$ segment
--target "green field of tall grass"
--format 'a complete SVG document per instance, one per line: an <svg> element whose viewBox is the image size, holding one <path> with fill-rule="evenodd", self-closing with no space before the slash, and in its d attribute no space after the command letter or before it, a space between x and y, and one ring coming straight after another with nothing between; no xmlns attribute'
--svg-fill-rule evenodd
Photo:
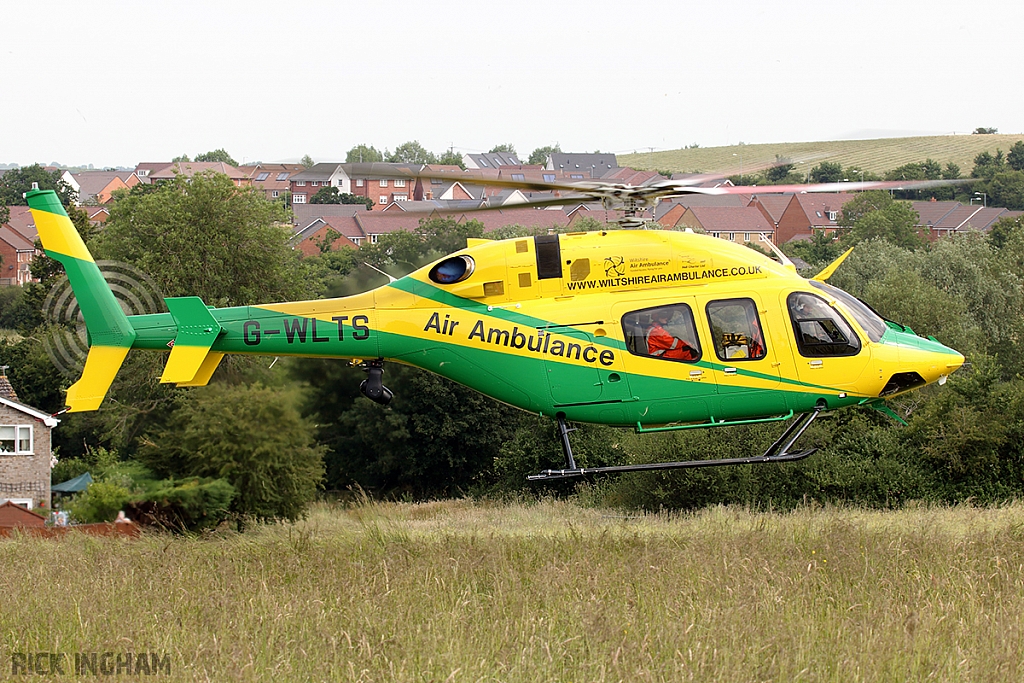
<svg viewBox="0 0 1024 683"><path fill-rule="evenodd" d="M984 151L994 153L1000 149L1005 153L1018 141L1024 140L1024 134L961 135L790 143L751 144L717 147L703 147L616 155L619 165L638 169L735 174L750 173L775 161L777 156L795 160L808 159L802 164L798 163L796 171L805 174L822 161L839 162L844 169L855 166L866 171L881 174L905 164L922 162L930 158L944 166L950 162L957 164L965 177L970 174L975 156Z"/></svg>
<svg viewBox="0 0 1024 683"><path fill-rule="evenodd" d="M83 680L73 672L48 677L11 669L33 653L158 653L170 668L124 680L227 681L998 681L1024 680L1024 504L985 509L916 507L890 512L810 507L783 514L719 507L692 514L625 515L564 502L494 504L458 500L423 504L377 503L316 507L304 522L188 538L148 532L136 541L85 537L0 540L0 680Z"/></svg>

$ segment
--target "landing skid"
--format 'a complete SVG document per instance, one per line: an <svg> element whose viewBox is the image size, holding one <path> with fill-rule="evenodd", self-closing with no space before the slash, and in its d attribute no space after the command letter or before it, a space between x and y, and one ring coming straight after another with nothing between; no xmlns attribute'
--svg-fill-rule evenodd
<svg viewBox="0 0 1024 683"><path fill-rule="evenodd" d="M570 431L563 415L556 416L561 443L566 457L566 469L556 470L550 469L528 476L528 480L543 480L562 479L593 474L664 470L767 463L790 462L801 460L815 453L818 448L812 448L801 451L789 452L795 443L820 413L823 408L819 406L811 412L800 415L763 455L752 457L700 460L586 468L578 467L573 456L568 437Z"/></svg>

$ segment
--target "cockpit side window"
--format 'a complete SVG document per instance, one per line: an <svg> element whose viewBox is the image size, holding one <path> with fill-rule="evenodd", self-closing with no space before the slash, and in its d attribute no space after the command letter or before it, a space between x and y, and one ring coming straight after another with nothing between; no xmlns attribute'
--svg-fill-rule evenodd
<svg viewBox="0 0 1024 683"><path fill-rule="evenodd" d="M856 355L861 349L860 340L843 317L824 300L813 294L802 292L795 292L789 295L787 301L798 349L801 355L807 357L844 356Z"/></svg>
<svg viewBox="0 0 1024 683"><path fill-rule="evenodd" d="M887 328L884 320L869 305L850 294L840 289L823 282L810 280L809 284L831 296L838 301L862 328L872 342L879 342Z"/></svg>
<svg viewBox="0 0 1024 683"><path fill-rule="evenodd" d="M666 360L693 362L701 359L701 349L694 322L692 311L687 304L680 303L627 313L622 319L622 325L628 350L635 355L651 357Z"/></svg>
<svg viewBox="0 0 1024 683"><path fill-rule="evenodd" d="M765 341L754 300L744 298L712 301L707 304L706 309L716 353L719 359L729 361L760 360L766 356Z"/></svg>

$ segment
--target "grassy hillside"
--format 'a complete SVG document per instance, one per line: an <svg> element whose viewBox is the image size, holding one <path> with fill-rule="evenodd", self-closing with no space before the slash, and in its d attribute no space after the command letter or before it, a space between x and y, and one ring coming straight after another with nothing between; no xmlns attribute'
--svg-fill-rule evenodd
<svg viewBox="0 0 1024 683"><path fill-rule="evenodd" d="M995 508L913 508L892 512L806 508L786 515L716 507L691 515L626 515L552 502L530 505L488 505L462 501L316 508L305 523L264 527L244 536L225 531L197 539L150 533L135 541L113 538L69 537L60 541L20 538L0 542L0 671L10 672L15 653L144 652L168 658L172 671L151 678L164 681L712 681L1024 681L1024 505ZM81 680L68 674L45 680Z"/></svg>
<svg viewBox="0 0 1024 683"><path fill-rule="evenodd" d="M1024 140L1024 135L956 135L844 141L760 144L688 149L621 155L617 157L620 165L641 169L670 170L676 172L722 172L731 173L750 172L755 166L773 162L777 155L795 159L815 157L798 168L804 172L824 160L840 163L845 168L854 166L879 174L907 163L920 162L930 157L944 166L948 161L958 164L963 175L968 175L972 169L974 156L983 151L994 153L1000 148L1005 154L1016 141Z"/></svg>

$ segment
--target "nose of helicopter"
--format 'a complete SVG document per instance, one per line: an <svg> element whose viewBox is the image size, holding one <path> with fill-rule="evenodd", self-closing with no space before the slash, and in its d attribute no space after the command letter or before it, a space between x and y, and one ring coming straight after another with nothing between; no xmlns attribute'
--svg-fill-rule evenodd
<svg viewBox="0 0 1024 683"><path fill-rule="evenodd" d="M944 384L949 375L961 367L965 361L965 357L957 351L931 338L924 338L908 332L895 333L899 351L898 355L901 374L906 375L917 374L923 382L914 378L918 386L935 382Z"/></svg>

